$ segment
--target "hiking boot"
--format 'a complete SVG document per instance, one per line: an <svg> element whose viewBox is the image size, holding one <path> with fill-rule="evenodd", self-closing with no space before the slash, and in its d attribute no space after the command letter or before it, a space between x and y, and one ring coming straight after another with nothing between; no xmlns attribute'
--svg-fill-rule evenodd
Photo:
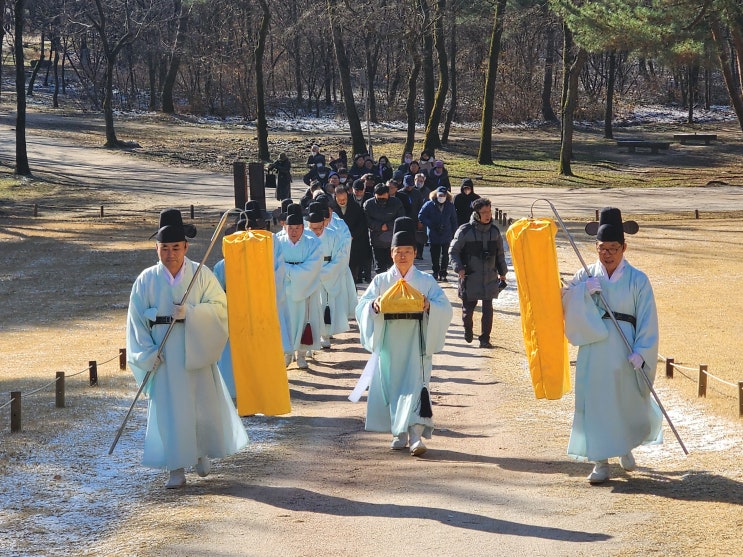
<svg viewBox="0 0 743 557"><path fill-rule="evenodd" d="M480 340L479 347L482 348L487 349L491 349L495 348L495 346L491 344L489 340Z"/></svg>
<svg viewBox="0 0 743 557"><path fill-rule="evenodd" d="M464 334L464 338L467 343L471 343L473 339L473 333L472 329L468 328L465 328Z"/></svg>

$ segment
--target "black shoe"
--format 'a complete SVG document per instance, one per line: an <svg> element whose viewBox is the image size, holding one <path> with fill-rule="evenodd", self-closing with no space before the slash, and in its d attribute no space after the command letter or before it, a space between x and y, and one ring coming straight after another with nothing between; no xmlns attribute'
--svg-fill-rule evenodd
<svg viewBox="0 0 743 557"><path fill-rule="evenodd" d="M473 331L470 329L465 329L464 334L465 341L468 343L471 343L473 339Z"/></svg>
<svg viewBox="0 0 743 557"><path fill-rule="evenodd" d="M438 281L439 277L439 273L436 271L432 271L432 275L434 278L434 279Z"/></svg>
<svg viewBox="0 0 743 557"><path fill-rule="evenodd" d="M447 282L447 276L446 274L443 274L439 275L439 280L441 282Z"/></svg>
<svg viewBox="0 0 743 557"><path fill-rule="evenodd" d="M480 348L491 349L495 348L495 346L491 344L489 340L480 340L479 346Z"/></svg>

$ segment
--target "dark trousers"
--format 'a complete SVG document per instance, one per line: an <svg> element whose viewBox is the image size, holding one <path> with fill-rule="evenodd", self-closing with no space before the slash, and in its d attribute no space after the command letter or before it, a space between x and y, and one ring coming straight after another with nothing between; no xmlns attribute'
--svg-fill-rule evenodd
<svg viewBox="0 0 743 557"><path fill-rule="evenodd" d="M482 316L480 341L489 341L493 322L493 306L492 299L484 299L482 302ZM465 330L472 330L473 324L473 314L479 300L466 301L462 300L462 317Z"/></svg>
<svg viewBox="0 0 743 557"><path fill-rule="evenodd" d="M392 260L390 247L375 247L373 248L375 263L375 274L380 274L386 272L393 264Z"/></svg>
<svg viewBox="0 0 743 557"><path fill-rule="evenodd" d="M447 273L449 262L449 256L448 254L450 242L438 244L431 243L430 246L431 257L433 274L436 276L445 276Z"/></svg>

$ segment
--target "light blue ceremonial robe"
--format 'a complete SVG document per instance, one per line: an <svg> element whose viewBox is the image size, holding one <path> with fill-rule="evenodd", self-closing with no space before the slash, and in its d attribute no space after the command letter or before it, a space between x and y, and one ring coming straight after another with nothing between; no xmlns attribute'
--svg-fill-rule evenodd
<svg viewBox="0 0 743 557"><path fill-rule="evenodd" d="M289 352L297 350L309 350L320 349L320 336L322 329L323 318L322 314L319 276L322 266L322 251L320 239L313 233L309 234L305 232L297 243L293 244L286 233L278 233L275 238L284 262L284 275L283 288L285 293L289 325L288 329L291 342ZM313 335L313 343L309 345L301 344L301 337L307 323L310 323Z"/></svg>
<svg viewBox="0 0 743 557"><path fill-rule="evenodd" d="M199 457L221 458L234 453L247 444L248 438L216 364L227 340L227 320L226 297L216 278L208 268L202 267L186 300L187 310L185 322L175 324L162 353L164 361L151 376L145 391L149 396L147 427L142 465L171 470L195 465ZM168 325L151 323L158 316L170 316L173 303L181 301L198 265L185 258L183 277L172 287L168 281L169 274L161 262L143 271L134 283L130 298L127 326L127 352L128 362L139 384L152 366L158 349L168 329Z"/></svg>
<svg viewBox="0 0 743 557"><path fill-rule="evenodd" d="M348 298L345 294L345 271L349 270L344 254L343 238L339 236L336 230L326 226L322 235L318 237L321 243L323 263L319 277L320 281L321 307L324 316L325 306L329 307L331 323L329 325L322 321L322 336L328 336L345 332L349 330L348 313L349 313Z"/></svg>
<svg viewBox="0 0 743 557"><path fill-rule="evenodd" d="M236 391L233 370L230 341L229 337L218 362L218 367L228 392L233 400L236 398ZM224 258L214 265L213 273L226 293L226 286Z"/></svg>
<svg viewBox="0 0 743 557"><path fill-rule="evenodd" d="M343 252L344 262L346 269L342 278L342 289L338 291L338 296L345 296L346 300L346 304L349 310L347 317L349 319L354 317L356 304L358 303L358 296L355 281L349 266L352 238L349 227L341 217L336 213L332 212L331 221L327 228L335 230L341 240L343 247Z"/></svg>
<svg viewBox="0 0 743 557"><path fill-rule="evenodd" d="M372 303L402 277L394 264L387 272L375 276L356 306L356 317L359 325L361 342L365 349L379 355L379 364L372 377L367 400L366 430L392 433L396 436L407 431L409 427L417 424L424 425L423 437L430 438L434 427L432 418L424 418L419 415L421 388L429 385L432 367L432 355L442 350L445 343L445 337L453 315L452 306L441 288L432 276L411 267L404 279L414 288L422 293L430 301L430 311L424 314L422 321L406 319L385 320L383 314L373 312Z"/></svg>
<svg viewBox="0 0 743 557"><path fill-rule="evenodd" d="M605 312L597 294L591 296L585 286L586 272L580 269L563 291L562 298L565 317L566 335L571 343L579 346L576 364L574 420L567 453L575 459L594 461L624 455L641 444L656 444L662 442L662 414L654 399L650 395L643 379L628 360L629 351L613 323L608 319L601 319ZM591 275L599 277L603 295L613 312L635 316L637 327L626 321L617 320L633 351L641 355L646 363L645 370L650 380L654 382L658 353L658 325L656 308L652 288L646 275L623 260L610 279L601 263L597 262L589 267Z"/></svg>

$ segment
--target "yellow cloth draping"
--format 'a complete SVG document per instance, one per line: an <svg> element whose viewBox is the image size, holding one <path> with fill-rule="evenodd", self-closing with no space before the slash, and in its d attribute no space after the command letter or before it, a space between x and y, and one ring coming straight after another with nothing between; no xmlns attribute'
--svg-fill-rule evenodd
<svg viewBox="0 0 743 557"><path fill-rule="evenodd" d="M228 235L223 240L223 251L225 262L225 277L227 297L229 333L238 412L242 416L255 414L274 415L286 414L291 410L288 380L284 359L275 289L273 237L269 231L251 230Z"/></svg>
<svg viewBox="0 0 743 557"><path fill-rule="evenodd" d="M570 388L569 358L564 324L560 282L555 241L557 227L552 219L520 219L511 225L506 234L512 256L512 260L517 281L523 334L528 364L535 394L538 399L544 398L552 400L560 399Z"/></svg>

